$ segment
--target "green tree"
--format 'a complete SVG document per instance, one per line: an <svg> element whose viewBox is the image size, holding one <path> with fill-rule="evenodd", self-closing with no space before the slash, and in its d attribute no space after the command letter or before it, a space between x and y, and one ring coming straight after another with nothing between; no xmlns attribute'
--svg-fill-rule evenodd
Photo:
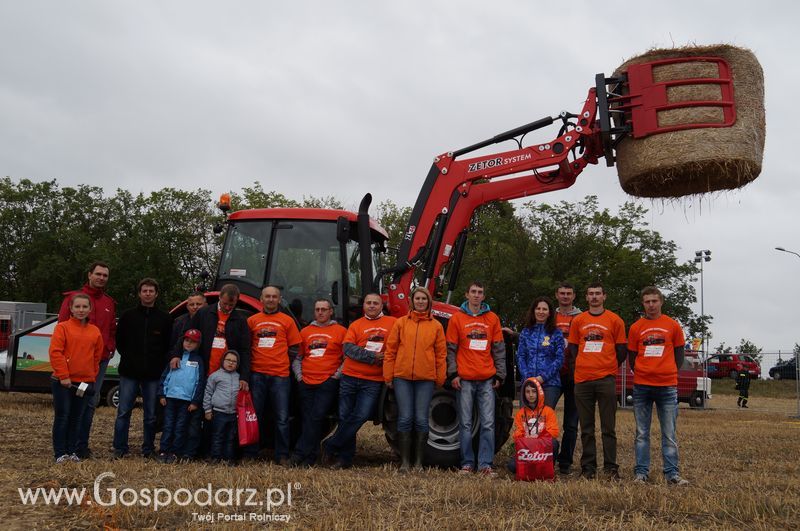
<svg viewBox="0 0 800 531"><path fill-rule="evenodd" d="M740 341L739 345L736 349L738 353L747 354L754 358L755 361L760 364L762 359L762 355L761 353L763 349L761 347L757 347L754 343L747 339L743 338Z"/></svg>
<svg viewBox="0 0 800 531"><path fill-rule="evenodd" d="M714 353L718 355L721 354L728 354L732 353L733 350L731 346L727 346L726 347L725 342L723 342L715 348Z"/></svg>

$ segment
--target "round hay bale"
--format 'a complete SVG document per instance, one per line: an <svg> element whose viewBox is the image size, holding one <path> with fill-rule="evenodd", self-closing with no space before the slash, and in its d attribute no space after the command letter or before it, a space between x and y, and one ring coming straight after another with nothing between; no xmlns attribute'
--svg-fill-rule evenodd
<svg viewBox="0 0 800 531"><path fill-rule="evenodd" d="M678 57L720 57L730 64L737 121L730 127L707 127L660 133L637 139L627 135L617 146L616 163L621 186L628 193L635 196L671 198L742 187L756 178L761 170L765 137L764 86L762 69L752 51L728 45L655 49L627 61L615 70L614 76L626 71L630 65ZM683 124L724 123L722 107L708 107L673 108L658 113L658 127ZM653 70L654 82L701 77L720 77L716 63L698 61L657 66ZM667 96L669 103L696 100L722 100L719 84L669 86Z"/></svg>

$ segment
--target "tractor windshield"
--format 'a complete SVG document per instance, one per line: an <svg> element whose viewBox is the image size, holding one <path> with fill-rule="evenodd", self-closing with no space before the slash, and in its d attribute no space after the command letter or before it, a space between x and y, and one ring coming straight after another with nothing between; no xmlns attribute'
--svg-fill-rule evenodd
<svg viewBox="0 0 800 531"><path fill-rule="evenodd" d="M240 281L255 286L259 292L264 284L268 253L272 230L273 221L246 221L242 222L232 223L228 231L219 269L219 278Z"/></svg>

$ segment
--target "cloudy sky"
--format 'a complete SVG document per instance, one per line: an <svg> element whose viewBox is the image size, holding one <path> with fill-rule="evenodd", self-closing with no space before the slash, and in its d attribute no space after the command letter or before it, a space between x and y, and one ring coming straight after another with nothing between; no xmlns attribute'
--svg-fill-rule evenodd
<svg viewBox="0 0 800 531"><path fill-rule="evenodd" d="M542 117L580 109L597 72L609 74L626 59L653 47L726 42L753 50L764 68L766 83L767 139L762 175L740 191L668 204L644 202L651 210L650 226L678 244L682 258L690 259L699 248L713 250L705 275L705 310L714 316L712 345L748 338L768 351L789 350L800 338L793 302L800 298L800 258L773 250L778 245L800 252L796 210L800 198L795 155L796 90L800 83L797 58L797 3L782 2L766 7L753 1L594 2L474 1L313 1L25 1L0 0L0 172L15 179L56 180L63 185L87 184L146 192L166 186L230 191L259 182L290 197L333 195L354 208L365 192L411 206L434 155L465 146ZM537 197L537 201L577 200L591 193L612 211L628 198L619 186L615 170L602 163L585 171L571 189ZM535 134L540 143L556 136L556 128Z"/></svg>

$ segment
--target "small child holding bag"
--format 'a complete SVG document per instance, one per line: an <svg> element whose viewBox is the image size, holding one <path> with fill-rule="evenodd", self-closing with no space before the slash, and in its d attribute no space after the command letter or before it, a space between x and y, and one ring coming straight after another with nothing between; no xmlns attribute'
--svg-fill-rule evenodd
<svg viewBox="0 0 800 531"><path fill-rule="evenodd" d="M515 456L507 465L509 470L514 473L518 480L554 479L554 466L559 446L557 438L559 434L558 421L554 410L545 404L544 393L537 377L531 377L524 382L521 389L520 406L514 421L515 429L513 437L515 442Z"/></svg>

